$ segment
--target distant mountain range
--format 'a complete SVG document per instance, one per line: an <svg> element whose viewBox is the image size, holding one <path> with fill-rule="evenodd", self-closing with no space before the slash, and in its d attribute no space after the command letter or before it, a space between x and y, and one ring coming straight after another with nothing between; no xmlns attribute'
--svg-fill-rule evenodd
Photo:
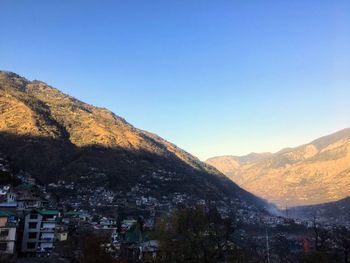
<svg viewBox="0 0 350 263"><path fill-rule="evenodd" d="M246 156L239 157L235 156L221 156L208 159L206 163L212 165L225 174L233 181L248 191L280 206L281 207L318 204L335 201L350 196L350 129L348 128L327 136L320 138L309 143L298 147L284 149L276 153L265 153L259 154L253 153Z"/></svg>
<svg viewBox="0 0 350 263"><path fill-rule="evenodd" d="M72 181L82 185L104 186L117 191L127 192L139 184L145 184L149 189L149 195L160 196L175 193L185 193L197 199L216 200L229 200L233 198L256 204L263 204L262 200L247 192L226 178L222 173L167 141L154 134L136 128L117 115L106 109L92 106L65 94L41 81L30 81L14 73L0 71L0 147L15 169L30 172L41 184L46 184L60 180Z"/></svg>

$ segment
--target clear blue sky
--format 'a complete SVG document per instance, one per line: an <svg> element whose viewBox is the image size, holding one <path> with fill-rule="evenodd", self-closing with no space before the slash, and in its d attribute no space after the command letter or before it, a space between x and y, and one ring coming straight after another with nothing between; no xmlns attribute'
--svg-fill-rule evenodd
<svg viewBox="0 0 350 263"><path fill-rule="evenodd" d="M202 159L212 156L227 154L244 154L253 151L276 151L283 147L301 144L325 134L350 126L350 1L310 1L306 0L286 1L224 1L187 0L179 1L100 1L38 1L0 0L0 68L15 72L28 78L42 80L83 101L110 109L137 127L156 133Z"/></svg>

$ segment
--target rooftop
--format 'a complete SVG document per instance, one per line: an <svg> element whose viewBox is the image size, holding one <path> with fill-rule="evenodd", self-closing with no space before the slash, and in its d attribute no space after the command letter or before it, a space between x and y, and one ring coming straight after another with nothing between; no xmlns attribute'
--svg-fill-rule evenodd
<svg viewBox="0 0 350 263"><path fill-rule="evenodd" d="M5 217L16 216L16 214L12 212L8 211L0 210L0 217Z"/></svg>
<svg viewBox="0 0 350 263"><path fill-rule="evenodd" d="M69 212L65 212L64 215L65 216L79 216L81 213L77 211L67 211Z"/></svg>
<svg viewBox="0 0 350 263"><path fill-rule="evenodd" d="M37 209L31 209L33 210L28 210L27 214L34 212L36 212L41 215L58 215L59 213L59 211L57 210L49 210L41 209L43 210Z"/></svg>
<svg viewBox="0 0 350 263"><path fill-rule="evenodd" d="M38 214L39 213L42 215L58 215L59 213L59 211L55 210L38 210Z"/></svg>

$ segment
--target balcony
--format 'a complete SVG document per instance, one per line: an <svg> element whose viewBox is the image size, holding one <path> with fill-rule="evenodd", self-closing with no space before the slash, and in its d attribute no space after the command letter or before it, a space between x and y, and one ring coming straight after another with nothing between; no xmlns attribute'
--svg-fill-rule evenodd
<svg viewBox="0 0 350 263"><path fill-rule="evenodd" d="M46 222L56 222L56 218L51 218L47 217L46 219L45 217L41 219L43 220L41 221Z"/></svg>
<svg viewBox="0 0 350 263"><path fill-rule="evenodd" d="M55 241L54 240L53 236L52 238L48 237L41 237L39 240L39 242L49 242L47 243L51 242Z"/></svg>
<svg viewBox="0 0 350 263"><path fill-rule="evenodd" d="M55 232L55 228L40 228L40 231L43 232L53 232L51 233Z"/></svg>

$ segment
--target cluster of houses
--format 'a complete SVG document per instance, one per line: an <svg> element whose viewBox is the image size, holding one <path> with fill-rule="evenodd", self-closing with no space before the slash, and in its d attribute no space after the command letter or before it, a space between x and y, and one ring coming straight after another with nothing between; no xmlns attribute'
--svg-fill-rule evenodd
<svg viewBox="0 0 350 263"><path fill-rule="evenodd" d="M82 185L62 180L44 187L36 184L34 179L24 173L15 176L22 183L16 186L6 185L0 185L0 262L3 257L46 257L51 255L59 244L70 239L73 233L77 233L80 229L85 228L92 233L105 234L109 237L103 245L106 252L117 258L125 258L135 262L144 262L155 257L159 246L157 240L152 240L150 233L153 229L157 212L168 213L179 205L202 205L215 206L223 218L235 218L237 224L260 226L264 228L273 229L298 225L308 228L312 227L309 221L293 220L280 216L274 216L267 213L263 213L256 207L238 199L216 201L198 200L188 194L178 192L155 196L151 192L151 187L157 187L153 180L163 181L176 180L175 174L160 170L150 176L141 176L142 180L133 186L128 192L116 191L111 191L106 187L96 187L90 184ZM107 216L102 210L111 211L115 209L130 211L130 208L139 211L143 211L148 215L141 218L138 214L128 214L117 217L117 213ZM243 242L248 234L244 230L237 232L237 243ZM8 166L2 160L0 155L0 171L8 171ZM257 243L265 244L264 239L265 233L257 237ZM300 237L293 236L292 243L301 244ZM59 192L60 200L53 198ZM80 178L84 180L89 178Z"/></svg>
<svg viewBox="0 0 350 263"><path fill-rule="evenodd" d="M152 229L154 223L147 220L136 220L132 218L123 220L117 223L117 218L101 216L96 217L86 210L67 210L58 205L52 205L49 199L45 198L45 190L39 188L36 184L23 183L15 187L7 186L0 186L0 261L3 259L21 257L47 257L52 254L56 245L60 242L68 240L70 233L79 231L78 228L86 227L91 233L102 234L107 234L109 238L103 245L106 251L117 258L120 257L132 259L137 261L142 260L146 254L154 258L158 245L157 241L150 239L147 233Z"/></svg>
<svg viewBox="0 0 350 263"><path fill-rule="evenodd" d="M121 257L145 262L144 257L153 258L158 248L158 241L150 239L149 234L154 225L156 214L158 210L170 211L177 203L188 202L189 198L186 194L175 193L171 196L162 196L158 198L148 195L149 189L142 184L138 184L131 188L129 192L115 192L107 190L107 187L97 187L90 185L78 185L74 183L62 180L45 186L39 186L29 174L22 172L14 176L22 183L14 187L10 185L0 185L0 260L3 256L16 257L46 257L52 254L55 247L59 247L59 242L69 240L74 233L84 228L99 234L107 233L110 238L104 244L106 251L117 258ZM112 218L103 213L100 209L113 207L127 209L131 207L145 211L147 215L141 221L133 219L140 217L136 214L128 215L128 211L120 218L114 213ZM155 172L151 178L162 180L166 177ZM8 172L8 165L2 165L0 168ZM56 196L61 196L60 200L56 200ZM164 175L164 171L159 171ZM0 163L4 163L4 159Z"/></svg>
<svg viewBox="0 0 350 263"><path fill-rule="evenodd" d="M34 185L24 183L14 187L6 186L2 187L0 209L0 255L5 256L14 256L19 254L27 256L46 256L50 254L54 247L54 241L60 237L56 236L56 229L58 222L59 211L52 209L45 209L47 202L38 195L38 189L35 189Z"/></svg>
<svg viewBox="0 0 350 263"><path fill-rule="evenodd" d="M156 255L159 248L159 244L157 240L152 240L150 237L152 227L146 224L144 224L143 220L125 219L121 221L119 228L115 225L107 225L100 222L100 224L104 230L111 229L111 239L103 244L105 251L111 255L116 258L121 258L130 262L148 262L149 259L152 263Z"/></svg>

